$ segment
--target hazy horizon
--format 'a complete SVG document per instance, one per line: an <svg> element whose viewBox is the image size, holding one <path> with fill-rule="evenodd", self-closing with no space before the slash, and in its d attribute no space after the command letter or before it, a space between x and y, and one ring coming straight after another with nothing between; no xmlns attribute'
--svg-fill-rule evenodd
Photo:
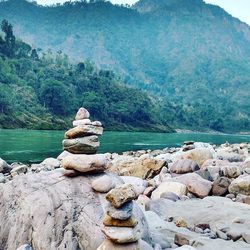
<svg viewBox="0 0 250 250"><path fill-rule="evenodd" d="M211 4L217 5L221 7L226 11L233 16L250 25L250 17L248 13L250 8L250 1L248 0L236 0L238 1L232 0L204 0L204 2ZM44 5L48 5L58 3L63 3L69 0L37 0L36 3ZM111 0L109 1L115 4L133 4L137 2L136 0Z"/></svg>

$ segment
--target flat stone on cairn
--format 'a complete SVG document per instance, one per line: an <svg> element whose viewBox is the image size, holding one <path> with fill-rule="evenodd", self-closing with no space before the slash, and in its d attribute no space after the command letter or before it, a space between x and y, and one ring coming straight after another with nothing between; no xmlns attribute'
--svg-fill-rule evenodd
<svg viewBox="0 0 250 250"><path fill-rule="evenodd" d="M130 184L124 184L124 185L117 187L113 189L106 195L106 199L116 208L120 208L123 204L129 201L133 200L137 197L136 194L136 193L132 185Z"/></svg>
<svg viewBox="0 0 250 250"><path fill-rule="evenodd" d="M90 116L89 112L84 108L80 108L77 113L75 119L73 123L74 128L73 128L69 130L65 133L65 138L63 141L63 146L64 150L74 154L95 154L100 145L99 141L98 136L102 135L103 131L102 125L100 121L91 122L89 118Z"/></svg>

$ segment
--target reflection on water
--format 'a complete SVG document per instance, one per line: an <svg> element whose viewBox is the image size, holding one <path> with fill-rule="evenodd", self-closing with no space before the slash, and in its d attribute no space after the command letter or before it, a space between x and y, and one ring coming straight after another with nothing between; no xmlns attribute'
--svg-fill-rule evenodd
<svg viewBox="0 0 250 250"><path fill-rule="evenodd" d="M224 143L227 141L231 143L248 142L250 141L250 135L232 135L202 134L198 133L180 134L149 133L127 132L113 132L107 131L101 138L101 147L99 150L100 153L109 152L119 152L131 150L150 149L160 149L173 146L180 146L185 141L189 140L207 142L214 144L219 144ZM0 130L0 157L9 162L19 161L22 162L38 162L48 157L55 157L59 155L62 150L61 144L64 133L63 131L47 131L25 130Z"/></svg>

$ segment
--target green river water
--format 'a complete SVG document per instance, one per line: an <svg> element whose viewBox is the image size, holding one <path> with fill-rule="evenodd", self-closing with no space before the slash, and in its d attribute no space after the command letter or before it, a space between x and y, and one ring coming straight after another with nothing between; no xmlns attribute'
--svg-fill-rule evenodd
<svg viewBox="0 0 250 250"><path fill-rule="evenodd" d="M101 138L101 146L98 153L113 152L119 152L131 150L150 149L162 149L166 147L179 146L185 141L190 140L203 142L207 142L215 144L221 144L227 141L230 143L250 142L250 135L207 134L203 133L176 133L170 134L166 133L122 132L116 132L106 131ZM61 143L63 139L64 131L48 131L26 130L0 130L0 158L2 158L10 163L16 161L28 163L41 161L48 157L57 157L62 151Z"/></svg>

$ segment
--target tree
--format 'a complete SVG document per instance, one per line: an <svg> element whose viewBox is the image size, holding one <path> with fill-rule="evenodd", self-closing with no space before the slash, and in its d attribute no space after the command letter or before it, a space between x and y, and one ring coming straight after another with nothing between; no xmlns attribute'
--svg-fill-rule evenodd
<svg viewBox="0 0 250 250"><path fill-rule="evenodd" d="M0 84L0 112L3 113L8 113L8 110L9 112L11 108L10 93L8 86L4 85L5 84Z"/></svg>
<svg viewBox="0 0 250 250"><path fill-rule="evenodd" d="M32 49L31 54L31 58L34 60L39 60L39 57L36 49Z"/></svg>
<svg viewBox="0 0 250 250"><path fill-rule="evenodd" d="M40 99L45 108L49 108L54 114L59 115L65 115L70 114L70 113L74 107L74 99L71 92L69 90L65 85L58 81L53 79L43 82L43 83L40 89Z"/></svg>
<svg viewBox="0 0 250 250"><path fill-rule="evenodd" d="M5 37L4 38L5 42L3 48L3 52L6 56L11 57L13 57L15 53L15 47L16 41L15 37L13 33L13 28L11 24L6 20L4 19L1 24L1 28L4 33L5 33Z"/></svg>

